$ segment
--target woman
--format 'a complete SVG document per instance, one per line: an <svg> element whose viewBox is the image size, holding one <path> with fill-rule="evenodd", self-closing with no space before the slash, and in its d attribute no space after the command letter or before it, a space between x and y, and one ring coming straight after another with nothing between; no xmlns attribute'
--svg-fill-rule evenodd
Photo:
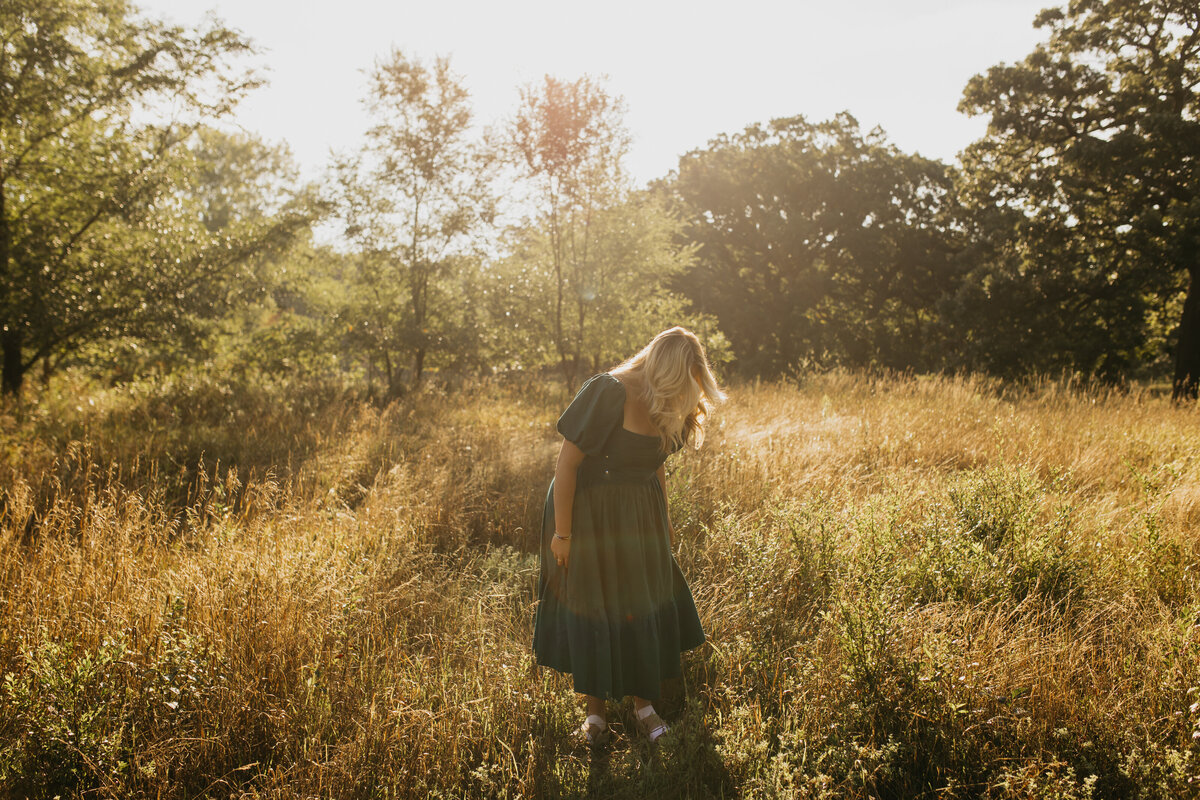
<svg viewBox="0 0 1200 800"><path fill-rule="evenodd" d="M675 327L658 334L644 349L611 371L589 377L557 422L564 439L546 501L543 522L539 592L533 643L536 662L573 675L574 689L586 696L587 716L579 731L589 744L599 745L609 738L604 700L632 695L639 731L652 742L668 730L651 703L659 696L661 680L680 675L680 652L699 646L705 638L689 588L670 550L675 537L666 506L665 458L687 444L699 448L710 405L725 398L714 377L699 339L685 328Z"/></svg>

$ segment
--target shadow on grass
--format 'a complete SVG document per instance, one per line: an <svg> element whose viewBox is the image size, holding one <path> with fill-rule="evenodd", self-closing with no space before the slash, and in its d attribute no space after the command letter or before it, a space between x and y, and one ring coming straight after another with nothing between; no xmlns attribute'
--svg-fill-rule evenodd
<svg viewBox="0 0 1200 800"><path fill-rule="evenodd" d="M677 799L727 798L737 796L737 787L718 753L715 740L704 721L702 709L698 701L691 701L678 715L667 712L671 731L652 744L636 734L631 709L625 707L612 718L613 740L607 747L594 749L580 748L580 757L564 769L558 770L543 796L555 798L663 798L667 800Z"/></svg>

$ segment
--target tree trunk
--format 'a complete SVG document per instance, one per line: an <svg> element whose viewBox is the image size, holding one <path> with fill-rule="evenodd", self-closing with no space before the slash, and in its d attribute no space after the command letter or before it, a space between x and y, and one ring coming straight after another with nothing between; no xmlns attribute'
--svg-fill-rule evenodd
<svg viewBox="0 0 1200 800"><path fill-rule="evenodd" d="M564 293L562 261L563 259L561 234L558 223L558 215L557 198L552 196L550 223L551 227L551 246L555 278L555 300L554 331L555 345L560 359L559 364L569 393L575 392L574 370L569 366L564 335L563 313Z"/></svg>
<svg viewBox="0 0 1200 800"><path fill-rule="evenodd" d="M428 271L424 266L418 268L414 263L413 270L414 274L411 298L414 325L416 332L416 339L413 363L413 389L420 385L426 352L427 336L426 332L429 276ZM415 253L415 238L414 240L414 255Z"/></svg>
<svg viewBox="0 0 1200 800"><path fill-rule="evenodd" d="M11 232L7 215L5 189L0 181L0 363L0 390L6 395L14 396L19 395L23 381L25 369L22 356L22 332L17 323L10 313Z"/></svg>
<svg viewBox="0 0 1200 800"><path fill-rule="evenodd" d="M1190 273L1189 287L1185 300L1178 330L1178 339L1175 356L1175 368L1172 394L1174 401L1195 400L1200 392L1200 285L1200 269L1192 269Z"/></svg>
<svg viewBox="0 0 1200 800"><path fill-rule="evenodd" d="M20 330L13 328L6 330L0 330L0 354L2 354L2 377L0 381L4 395L16 396L20 394L25 372L22 355L22 338Z"/></svg>
<svg viewBox="0 0 1200 800"><path fill-rule="evenodd" d="M424 360L425 360L426 350L422 345L416 349L414 361L414 389L419 385L422 377Z"/></svg>
<svg viewBox="0 0 1200 800"><path fill-rule="evenodd" d="M396 390L392 364L389 351L385 348L383 351L383 357L385 370L386 384L387 382L386 396L390 398L394 396Z"/></svg>

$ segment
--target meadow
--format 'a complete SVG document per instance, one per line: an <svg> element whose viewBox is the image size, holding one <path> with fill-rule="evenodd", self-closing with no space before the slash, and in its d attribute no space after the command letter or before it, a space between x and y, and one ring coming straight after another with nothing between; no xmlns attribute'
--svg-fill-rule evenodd
<svg viewBox="0 0 1200 800"><path fill-rule="evenodd" d="M19 405L0 407L0 795L11 797L500 798L1177 798L1200 796L1200 413L1144 391L1122 392L1052 380L1008 385L987 379L832 372L793 383L733 383L701 449L669 460L668 501L679 538L677 557L693 589L709 641L683 658L683 678L668 687L661 709L674 730L654 747L635 737L629 704L610 708L617 736L609 751L593 754L570 739L582 709L566 678L532 665L530 643L542 505L560 440L553 423L570 398L561 386L518 379L433 386L382 407L333 385L260 382L196 375L104 389L66 378Z"/></svg>

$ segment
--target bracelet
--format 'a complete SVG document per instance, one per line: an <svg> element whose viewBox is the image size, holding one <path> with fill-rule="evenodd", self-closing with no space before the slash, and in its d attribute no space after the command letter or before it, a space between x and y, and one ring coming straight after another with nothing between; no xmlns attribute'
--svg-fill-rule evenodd
<svg viewBox="0 0 1200 800"><path fill-rule="evenodd" d="M571 537L569 536L563 536L556 532L554 534L554 538L565 541L569 541Z"/></svg>

